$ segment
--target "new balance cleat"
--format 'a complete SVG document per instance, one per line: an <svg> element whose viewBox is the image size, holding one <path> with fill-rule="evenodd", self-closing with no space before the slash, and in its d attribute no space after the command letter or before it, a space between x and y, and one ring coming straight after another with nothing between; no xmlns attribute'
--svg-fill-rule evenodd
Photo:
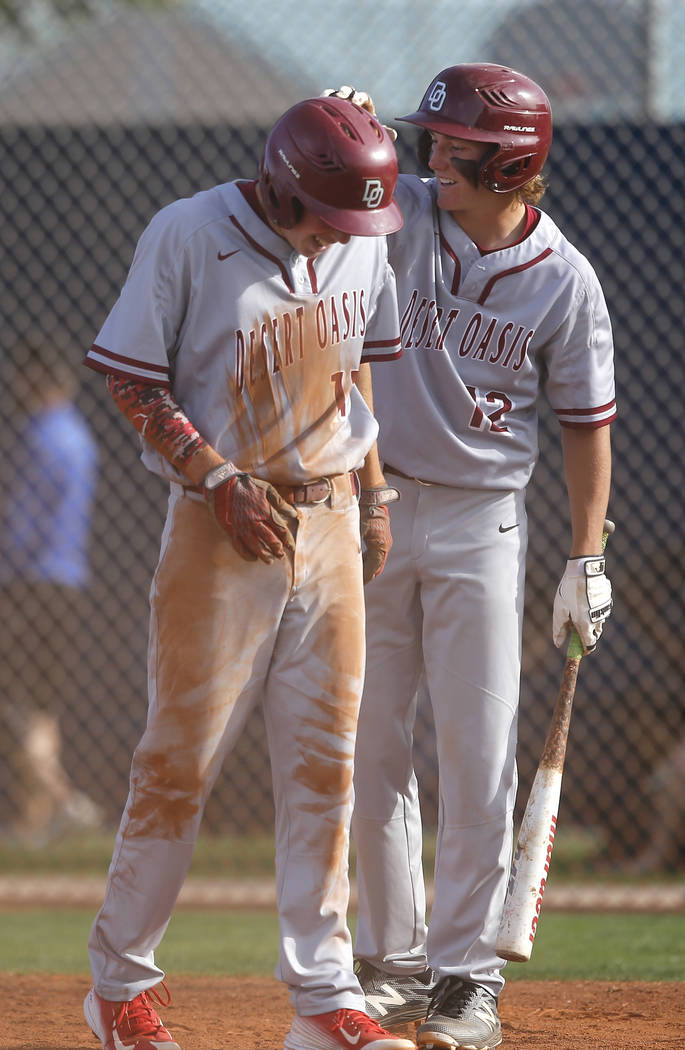
<svg viewBox="0 0 685 1050"><path fill-rule="evenodd" d="M375 1021L362 1012L349 1009L339 1009L332 1012L311 1016L296 1016L284 1041L284 1050L362 1050L367 1047L371 1047L375 1050L416 1050L415 1044L410 1040L398 1037L386 1031Z"/></svg>
<svg viewBox="0 0 685 1050"><path fill-rule="evenodd" d="M492 1050L502 1042L502 1031L497 1009L497 998L481 986L454 976L447 976L437 983L426 1021L417 1030L418 1049L431 1048L438 1050Z"/></svg>
<svg viewBox="0 0 685 1050"><path fill-rule="evenodd" d="M430 968L419 974L392 974L381 971L366 960L360 958L355 965L355 971L365 997L366 1011L369 1016L385 1025L400 1025L426 1017L437 978L436 974Z"/></svg>
<svg viewBox="0 0 685 1050"><path fill-rule="evenodd" d="M102 1043L104 1050L181 1050L164 1026L153 1005L153 1000L162 1005L169 1005L171 1000L166 986L162 985L168 998L164 999L153 989L149 989L128 1002L115 1002L103 1000L94 989L90 990L84 1001L84 1016L93 1033Z"/></svg>

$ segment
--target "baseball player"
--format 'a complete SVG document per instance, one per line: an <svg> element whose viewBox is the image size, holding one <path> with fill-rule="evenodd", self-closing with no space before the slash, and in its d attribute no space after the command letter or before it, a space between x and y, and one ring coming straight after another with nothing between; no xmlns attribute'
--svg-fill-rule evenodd
<svg viewBox="0 0 685 1050"><path fill-rule="evenodd" d="M554 602L553 637L559 647L573 623L587 652L594 649L612 605L601 542L610 486L610 423L616 416L611 328L603 295L593 269L538 205L546 186L541 173L553 137L550 105L541 87L517 71L491 64L463 64L442 70L431 82L416 113L400 118L421 129L418 153L433 177L400 176L396 195L404 217L403 229L389 237L389 257L397 277L403 356L395 366L373 369L375 408L380 425L379 448L386 477L402 494L392 509L393 545L384 574L367 592L367 666L355 761L355 809L352 828L357 850L359 909L355 954L369 1013L387 1024L425 1016L416 1036L420 1047L491 1049L502 1040L496 1001L504 982L494 946L512 856L516 734L527 535L524 493L538 455L537 402L543 391L560 422L572 533L569 555ZM435 721L440 789L434 902L427 932L421 854L422 831L412 753L417 684L424 666Z"/></svg>
<svg viewBox="0 0 685 1050"><path fill-rule="evenodd" d="M370 400L370 360L398 357L399 333L395 285L382 234L399 229L402 219L393 195L398 168L393 143L373 116L349 101L312 99L289 109L268 135L258 179L227 183L162 208L142 235L124 288L87 356L87 365L106 374L109 393L143 437L143 462L171 484L168 513L151 590L148 721L132 762L129 798L121 821L103 903L90 931L89 948L94 985L84 1003L85 1019L107 1050L178 1050L154 1005L170 1001L155 955L189 866L207 794L255 704L262 703L271 756L276 817L276 864L280 935L278 977L288 985L296 1015L285 1041L286 1050L328 1050L375 1045L381 1050L413 1050L413 1042L390 1035L364 1013L364 998L355 974L346 917L353 754L364 661L363 575L357 481L358 470L367 549L366 578L380 572L390 542L384 501L395 494L386 487L375 450L377 425L363 394Z"/></svg>

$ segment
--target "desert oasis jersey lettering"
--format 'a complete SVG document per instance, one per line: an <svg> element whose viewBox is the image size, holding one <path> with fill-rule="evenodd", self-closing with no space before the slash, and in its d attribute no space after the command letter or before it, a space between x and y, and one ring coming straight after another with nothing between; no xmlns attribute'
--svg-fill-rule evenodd
<svg viewBox="0 0 685 1050"><path fill-rule="evenodd" d="M156 215L140 239L126 284L87 356L91 367L166 385L205 439L242 469L269 479L296 481L358 468L376 437L378 426L354 384L361 361L389 360L400 355L399 323L394 276L388 264L385 238L355 237L346 245L334 244L313 261L292 252L289 244L265 224L247 202L236 183L229 183L168 206ZM175 480L182 479L166 461L144 442L143 460L152 471Z"/></svg>
<svg viewBox="0 0 685 1050"><path fill-rule="evenodd" d="M304 305L274 315L246 332L240 328L236 329L235 380L236 395L242 393L246 383L251 387L265 377L304 359L306 346L316 346L322 351L356 337L363 337L366 331L365 288L332 294L328 300L318 299L313 310L307 311ZM341 409L344 415L344 404Z"/></svg>
<svg viewBox="0 0 685 1050"><path fill-rule="evenodd" d="M600 285L590 263L572 246L544 212L533 231L520 244L483 256L448 213L437 210L433 181L401 175L396 194L404 214L404 229L389 238L389 258L397 273L403 355L392 367L373 367L375 413L381 425L379 447L384 461L422 479L457 486L500 489L525 488L538 455L537 402L542 388L563 426L603 426L616 416L611 325Z"/></svg>

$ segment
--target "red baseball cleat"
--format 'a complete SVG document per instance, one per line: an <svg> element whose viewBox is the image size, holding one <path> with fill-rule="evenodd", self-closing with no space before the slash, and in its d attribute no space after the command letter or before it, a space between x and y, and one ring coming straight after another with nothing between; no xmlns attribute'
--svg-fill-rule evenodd
<svg viewBox="0 0 685 1050"><path fill-rule="evenodd" d="M377 1022L361 1011L346 1009L340 1009L336 1011L310 1016L296 1016L285 1039L283 1050L357 1050L372 1046L374 1050L416 1050L415 1044L410 1040L392 1034L381 1027Z"/></svg>
<svg viewBox="0 0 685 1050"><path fill-rule="evenodd" d="M164 1026L153 1005L153 999L162 1005L169 1005L171 998L166 986L162 984L167 997L165 1001L152 987L128 1002L115 1002L103 1000L94 989L90 990L84 1001L84 1016L95 1036L100 1039L105 1050L181 1050Z"/></svg>

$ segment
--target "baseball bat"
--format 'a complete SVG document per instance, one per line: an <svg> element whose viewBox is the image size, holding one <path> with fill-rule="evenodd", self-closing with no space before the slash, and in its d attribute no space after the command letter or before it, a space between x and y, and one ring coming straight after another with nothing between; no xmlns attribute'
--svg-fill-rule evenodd
<svg viewBox="0 0 685 1050"><path fill-rule="evenodd" d="M509 961L525 962L530 959L545 891L557 826L557 816L572 707L583 646L574 627L569 640L562 681L543 750L523 816L515 850L495 949L498 956ZM604 550L609 535L614 532L614 523L607 519L604 523L602 546Z"/></svg>

